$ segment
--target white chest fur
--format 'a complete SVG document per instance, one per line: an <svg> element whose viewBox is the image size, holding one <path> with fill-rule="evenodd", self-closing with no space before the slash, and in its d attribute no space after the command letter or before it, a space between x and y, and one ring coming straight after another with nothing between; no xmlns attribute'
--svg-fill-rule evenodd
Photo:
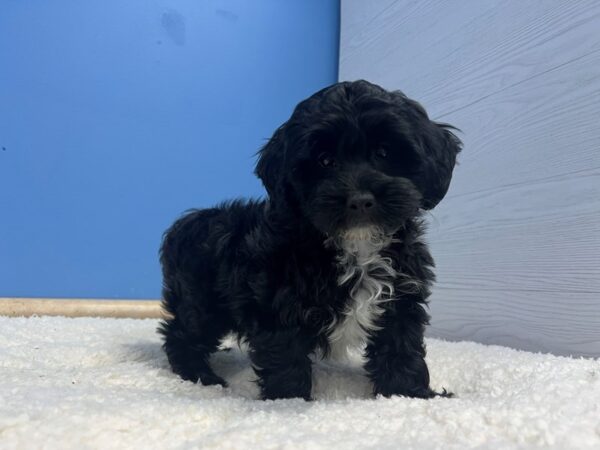
<svg viewBox="0 0 600 450"><path fill-rule="evenodd" d="M338 259L338 264L341 270L341 274L338 279L338 284L342 286L351 282L349 299L341 317L329 326L330 357L340 359L345 357L349 349L362 347L368 340L369 334L379 329L377 321L384 311L383 303L393 298L393 280L397 275L390 258L381 256L380 251L390 243L390 239L383 236L372 228L361 228L348 231L336 244L342 252Z"/></svg>

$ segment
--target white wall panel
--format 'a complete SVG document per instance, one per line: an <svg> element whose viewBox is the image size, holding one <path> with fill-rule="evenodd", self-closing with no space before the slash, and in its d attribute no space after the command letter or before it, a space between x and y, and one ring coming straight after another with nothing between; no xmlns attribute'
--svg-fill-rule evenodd
<svg viewBox="0 0 600 450"><path fill-rule="evenodd" d="M423 104L433 117L460 127L465 145L448 197L432 212L429 239L438 267L438 283L431 301L432 325L430 335L452 339L469 339L527 349L588 356L600 356L600 2L590 1L378 1L342 0L340 80L367 79L390 89L400 89Z"/></svg>

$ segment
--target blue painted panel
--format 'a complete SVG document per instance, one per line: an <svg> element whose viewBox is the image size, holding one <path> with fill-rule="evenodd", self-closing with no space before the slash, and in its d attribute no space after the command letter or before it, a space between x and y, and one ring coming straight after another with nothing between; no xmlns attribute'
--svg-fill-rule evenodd
<svg viewBox="0 0 600 450"><path fill-rule="evenodd" d="M4 0L0 6L0 274L0 296L149 298L160 296L160 277L157 252L162 231L186 208L207 206L229 197L262 195L263 189L253 175L254 153L288 115L297 101L337 79L339 5L336 0L182 1L110 0L82 2L78 0L32 1Z"/></svg>

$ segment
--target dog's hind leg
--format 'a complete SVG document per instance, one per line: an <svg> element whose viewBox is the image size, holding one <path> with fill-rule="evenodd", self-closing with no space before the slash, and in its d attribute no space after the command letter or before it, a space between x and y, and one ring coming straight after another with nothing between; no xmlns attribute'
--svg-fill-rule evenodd
<svg viewBox="0 0 600 450"><path fill-rule="evenodd" d="M197 311L196 309L179 307L176 314L162 322L158 330L164 337L164 348L173 371L183 379L195 382L199 381L204 385L212 385L219 384L226 387L226 383L222 378L215 374L209 364L209 356L217 350L222 338L230 331L229 326L218 315Z"/></svg>
<svg viewBox="0 0 600 450"><path fill-rule="evenodd" d="M162 323L159 331L165 336L164 348L173 371L183 379L195 382L199 381L204 385L212 385L219 384L226 387L226 383L222 378L215 374L209 364L208 360L211 354L216 351L220 341L220 337L212 336L209 338L191 335L186 330L182 328L177 319L172 320L167 320Z"/></svg>
<svg viewBox="0 0 600 450"><path fill-rule="evenodd" d="M261 399L297 398L311 399L312 379L312 363L309 356L314 350L316 343L314 338L304 333L297 327L273 332L260 332L249 336L250 356L255 372L259 376L258 383L261 389Z"/></svg>

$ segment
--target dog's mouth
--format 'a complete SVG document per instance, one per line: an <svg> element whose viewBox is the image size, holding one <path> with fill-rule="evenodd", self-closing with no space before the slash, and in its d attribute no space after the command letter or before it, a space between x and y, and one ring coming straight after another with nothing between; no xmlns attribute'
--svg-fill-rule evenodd
<svg viewBox="0 0 600 450"><path fill-rule="evenodd" d="M386 221L374 215L356 216L349 217L342 213L338 217L337 215L318 217L320 219L324 218L329 220L316 221L312 223L330 239L337 241L354 241L379 240L391 238L405 221L388 217Z"/></svg>
<svg viewBox="0 0 600 450"><path fill-rule="evenodd" d="M346 241L376 240L380 240L384 238L386 234L382 228L378 226L374 225L363 225L349 228L344 230L339 233L339 239Z"/></svg>
<svg viewBox="0 0 600 450"><path fill-rule="evenodd" d="M328 237L325 241L326 245L331 245L350 253L356 253L365 248L381 248L385 247L392 241L393 233L387 233L382 227L375 225L366 225L362 226L357 226L343 229L334 235Z"/></svg>

